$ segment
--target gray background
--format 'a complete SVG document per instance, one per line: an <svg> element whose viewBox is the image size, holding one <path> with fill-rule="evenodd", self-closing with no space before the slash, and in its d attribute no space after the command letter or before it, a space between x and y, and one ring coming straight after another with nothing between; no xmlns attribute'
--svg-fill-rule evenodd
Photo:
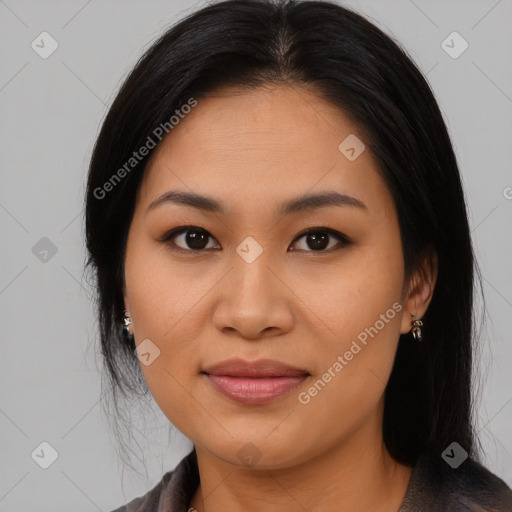
<svg viewBox="0 0 512 512"><path fill-rule="evenodd" d="M190 443L174 429L168 437L166 418L161 413L156 427L136 437L147 455L147 475L142 465L122 469L100 407L100 365L90 289L83 276L84 255L82 217L83 194L87 164L101 122L121 82L142 52L168 25L204 3L173 0L132 1L46 1L0 0L0 124L1 158L0 221L1 232L0 303L2 342L0 405L0 511L108 511L147 491L190 450ZM433 1L419 0L346 2L396 38L425 72L443 112L452 137L468 197L471 225L484 283L487 311L481 342L482 399L477 408L478 430L485 450L487 467L512 486L512 348L511 343L512 321L512 171L512 64L512 0ZM45 440L58 452L58 459L47 469L42 469L30 455ZM45 60L30 46L43 30L49 32L60 46ZM459 58L450 57L440 44L455 30L470 44ZM450 44L460 50L460 40Z"/></svg>

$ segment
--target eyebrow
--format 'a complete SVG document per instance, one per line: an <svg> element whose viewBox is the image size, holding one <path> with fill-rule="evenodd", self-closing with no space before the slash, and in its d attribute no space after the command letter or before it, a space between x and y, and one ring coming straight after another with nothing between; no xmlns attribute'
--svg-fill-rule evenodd
<svg viewBox="0 0 512 512"><path fill-rule="evenodd" d="M360 200L352 196L333 191L320 192L320 193L304 195L285 202L279 205L276 212L276 216L284 216L299 212L315 210L323 207L336 206L346 206L358 208L362 210L367 210L366 205ZM193 207L205 211L227 215L227 211L221 203L215 199L210 197L198 194L181 191L168 191L150 203L146 210L146 214L160 206L169 203Z"/></svg>

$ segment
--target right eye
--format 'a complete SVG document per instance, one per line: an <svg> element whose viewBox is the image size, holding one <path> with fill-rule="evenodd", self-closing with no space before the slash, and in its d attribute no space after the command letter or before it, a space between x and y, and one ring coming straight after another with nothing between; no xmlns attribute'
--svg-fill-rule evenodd
<svg viewBox="0 0 512 512"><path fill-rule="evenodd" d="M200 252L206 249L211 249L216 247L208 247L208 239L215 240L209 232L202 228L195 226L181 226L166 233L159 241L169 246L171 250L178 252L185 253Z"/></svg>

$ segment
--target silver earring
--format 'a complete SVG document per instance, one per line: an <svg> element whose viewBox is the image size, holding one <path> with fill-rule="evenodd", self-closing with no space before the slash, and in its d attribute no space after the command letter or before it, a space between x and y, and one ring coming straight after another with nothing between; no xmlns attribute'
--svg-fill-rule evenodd
<svg viewBox="0 0 512 512"><path fill-rule="evenodd" d="M412 321L412 333L415 340L419 342L422 341L422 334L421 327L423 326L423 322L419 319Z"/></svg>
<svg viewBox="0 0 512 512"><path fill-rule="evenodd" d="M123 333L125 336L126 337L130 337L132 334L129 329L129 327L132 323L131 319L127 316L126 315L126 311L125 309L124 314L125 316L123 320Z"/></svg>

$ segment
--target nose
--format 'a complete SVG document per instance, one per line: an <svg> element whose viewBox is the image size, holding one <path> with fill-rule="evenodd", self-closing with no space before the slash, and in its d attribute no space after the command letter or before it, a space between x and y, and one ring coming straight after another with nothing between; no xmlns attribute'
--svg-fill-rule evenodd
<svg viewBox="0 0 512 512"><path fill-rule="evenodd" d="M232 269L226 276L220 289L213 318L214 326L223 334L255 341L260 339L281 335L291 330L294 322L293 305L293 299L294 295L290 288L290 283L286 283L286 275L268 258L263 254L249 264L235 253Z"/></svg>

